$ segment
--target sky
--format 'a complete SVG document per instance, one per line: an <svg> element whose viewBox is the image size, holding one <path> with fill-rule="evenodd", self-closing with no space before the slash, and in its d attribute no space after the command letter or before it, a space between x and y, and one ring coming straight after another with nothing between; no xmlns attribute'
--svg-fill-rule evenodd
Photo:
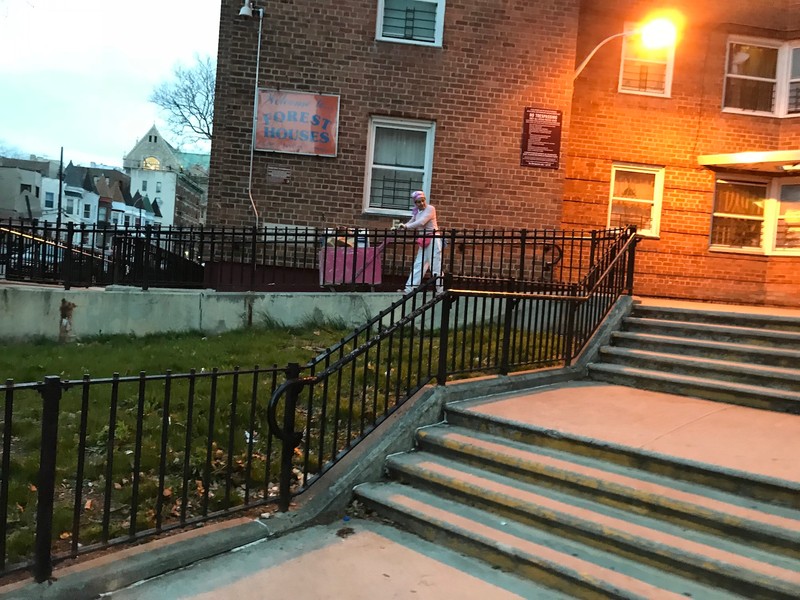
<svg viewBox="0 0 800 600"><path fill-rule="evenodd" d="M179 64L189 67L196 63L195 56L216 58L221 0L138 0L134 2L119 0L0 0L0 151L13 151L26 158L31 154L57 160L63 145L65 161L88 166L92 163L121 167L123 158L155 123L166 140L177 147L180 142L170 131L156 106L147 100L157 84L171 80L174 67Z"/></svg>

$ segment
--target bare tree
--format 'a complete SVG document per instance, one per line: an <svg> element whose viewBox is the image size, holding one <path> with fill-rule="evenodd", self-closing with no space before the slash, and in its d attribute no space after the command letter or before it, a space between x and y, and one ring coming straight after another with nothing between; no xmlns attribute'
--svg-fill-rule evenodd
<svg viewBox="0 0 800 600"><path fill-rule="evenodd" d="M23 152L20 148L9 143L6 140L0 139L0 157L20 159L27 158L28 155Z"/></svg>
<svg viewBox="0 0 800 600"><path fill-rule="evenodd" d="M211 140L212 136L215 90L216 63L212 58L195 55L195 65L187 68L179 64L174 67L172 80L158 85L152 93L149 100L167 113L167 123L174 133L185 141L193 143L204 139Z"/></svg>

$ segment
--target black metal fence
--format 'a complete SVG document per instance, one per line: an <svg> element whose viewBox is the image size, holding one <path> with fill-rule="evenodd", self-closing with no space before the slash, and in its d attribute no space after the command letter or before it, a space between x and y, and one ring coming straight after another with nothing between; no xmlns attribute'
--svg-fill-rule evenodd
<svg viewBox="0 0 800 600"><path fill-rule="evenodd" d="M9 222L0 226L0 271L4 270L6 279L58 283L68 287L119 284L139 287L208 288L224 291L310 291L349 289L368 290L396 290L404 284L420 243L426 243L433 235L404 230L328 229L287 227L243 228L158 228L154 227L112 228L68 224L60 228L48 223L30 224ZM589 232L544 230L447 230L436 233L442 244L443 271L451 276L455 285L493 289L511 279L522 282L527 290L536 285L540 291L572 293L576 284L580 284L622 229Z"/></svg>
<svg viewBox="0 0 800 600"><path fill-rule="evenodd" d="M37 581L48 578L55 562L100 548L136 540L259 505L274 503L282 510L425 385L477 375L567 365L574 360L620 295L631 292L636 232L631 228L609 236L586 236L595 240L593 259L568 272L571 279L553 292L541 289L540 282L508 278L503 286L493 279L493 291L467 289L448 274L448 290L437 294L433 279L405 296L306 365L187 373L72 380L48 377L42 382L18 383L8 379L3 388L2 448L0 490L0 573L32 567ZM513 262L506 253L503 269Z"/></svg>

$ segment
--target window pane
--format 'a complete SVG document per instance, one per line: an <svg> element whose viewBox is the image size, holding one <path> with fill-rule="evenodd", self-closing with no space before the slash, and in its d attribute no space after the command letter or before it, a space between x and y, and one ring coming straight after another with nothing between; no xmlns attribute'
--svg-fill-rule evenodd
<svg viewBox="0 0 800 600"><path fill-rule="evenodd" d="M779 216L777 226L776 246L780 248L800 248L800 185L785 185L781 187L781 194L779 206Z"/></svg>
<svg viewBox="0 0 800 600"><path fill-rule="evenodd" d="M714 214L712 224L711 241L712 245L735 247L760 248L762 244L763 214L767 190L766 185L737 182L730 182L718 181L716 190Z"/></svg>
<svg viewBox="0 0 800 600"><path fill-rule="evenodd" d="M423 169L425 162L425 152L427 136L427 132L391 128L377 127L375 134L375 143L374 164L379 165Z"/></svg>
<svg viewBox="0 0 800 600"><path fill-rule="evenodd" d="M725 107L766 112L772 112L774 105L774 93L775 87L774 83L754 80L731 78L727 78L724 103Z"/></svg>
<svg viewBox="0 0 800 600"><path fill-rule="evenodd" d="M736 215L757 216L763 216L766 193L766 185L729 182L717 182L715 205L715 213L723 213Z"/></svg>
<svg viewBox="0 0 800 600"><path fill-rule="evenodd" d="M789 88L789 93L787 111L790 114L795 114L800 112L800 82L791 82Z"/></svg>
<svg viewBox="0 0 800 600"><path fill-rule="evenodd" d="M778 51L776 48L770 48L739 44L731 44L728 62L728 74L769 79L775 79L776 75Z"/></svg>
<svg viewBox="0 0 800 600"><path fill-rule="evenodd" d="M775 104L775 89L777 70L778 49L735 43L730 45L728 60L724 103L724 107L765 112L773 112Z"/></svg>
<svg viewBox="0 0 800 600"><path fill-rule="evenodd" d="M623 70L621 87L623 90L644 91L658 93L664 93L666 90L666 78L667 68L666 64L651 63L644 61L630 60L626 60L623 66Z"/></svg>
<svg viewBox="0 0 800 600"><path fill-rule="evenodd" d="M382 34L385 37L390 37L423 41L435 42L436 21L437 3L411 0L385 0Z"/></svg>
<svg viewBox="0 0 800 600"><path fill-rule="evenodd" d="M653 173L648 173L632 171L626 171L617 169L614 175L614 185L613 196L616 198L625 198L645 200L653 200L655 196L655 187L656 175Z"/></svg>
<svg viewBox="0 0 800 600"><path fill-rule="evenodd" d="M376 208L408 210L410 206L410 193L423 187L423 173L419 173L379 168L373 168L371 182L370 207Z"/></svg>
<svg viewBox="0 0 800 600"><path fill-rule="evenodd" d="M791 68L789 90L788 94L787 113L792 114L800 113L800 48L793 48L791 55Z"/></svg>
<svg viewBox="0 0 800 600"><path fill-rule="evenodd" d="M712 245L735 247L761 248L761 239L762 221L741 220L733 218L714 217L711 240Z"/></svg>
<svg viewBox="0 0 800 600"><path fill-rule="evenodd" d="M610 223L610 227L625 227L629 225L635 225L638 231L649 231L652 227L652 204L648 202L632 202L613 199Z"/></svg>

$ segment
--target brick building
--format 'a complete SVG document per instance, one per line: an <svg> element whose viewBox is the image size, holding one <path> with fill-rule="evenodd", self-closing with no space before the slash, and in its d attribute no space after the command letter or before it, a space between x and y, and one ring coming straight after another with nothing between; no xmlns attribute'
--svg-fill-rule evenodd
<svg viewBox="0 0 800 600"><path fill-rule="evenodd" d="M238 16L242 0L222 0L215 123L209 190L208 223L254 226L256 208L260 223L383 227L408 214L408 191L419 187L429 192L443 227L544 227L589 228L634 223L644 235L637 263L637 294L800 306L800 122L792 117L800 113L800 3L796 0L658 3L645 0L579 0L530 2L526 0L364 0L265 2L264 20ZM573 83L576 65L607 37L621 33L665 6L682 14L684 25L676 48L647 53L635 43L636 36L618 36L601 47ZM555 123L544 140L556 154L522 153L523 129L535 147L535 117L526 108L538 109ZM259 74L259 126L250 178L253 105L259 23L263 25ZM298 135L290 125L334 115L327 129ZM314 115L313 104L329 103L323 116Z"/></svg>
<svg viewBox="0 0 800 600"><path fill-rule="evenodd" d="M566 176L563 216L565 228L634 222L645 236L637 254L636 292L645 295L800 306L800 169L800 126L800 56L800 2L743 0L722 3L671 1L669 7L679 10L685 21L674 55L636 57L636 50L617 39L605 46L575 81L570 136L565 148ZM630 0L610 2L583 1L581 10L577 54L584 57L595 44L629 24L644 19L657 3Z"/></svg>

